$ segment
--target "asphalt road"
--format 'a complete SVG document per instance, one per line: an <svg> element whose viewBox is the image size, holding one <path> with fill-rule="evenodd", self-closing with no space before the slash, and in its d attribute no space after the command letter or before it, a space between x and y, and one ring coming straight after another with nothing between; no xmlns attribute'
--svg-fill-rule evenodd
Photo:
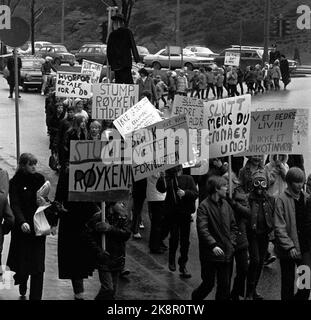
<svg viewBox="0 0 311 320"><path fill-rule="evenodd" d="M145 300L154 299L170 299L177 300L190 298L192 290L200 284L200 266L198 254L198 246L195 223L192 223L191 232L191 246L189 256L188 270L192 273L192 278L187 280L180 279L178 272L172 273L167 269L167 254L161 255L150 255L148 250L149 220L145 204L143 217L145 229L141 230L142 240L129 240L127 246L127 267L132 271L127 279L121 281L118 298L123 299ZM21 152L31 152L37 156L39 161L38 168L51 181L54 189L58 178L48 167L48 158L50 154L48 149L49 141L46 131L44 107L44 98L35 92L21 93L20 106L20 122ZM0 77L0 166L8 170L10 175L13 176L16 165L15 132L15 107L14 100L8 98L8 87L5 80ZM294 78L286 91L273 92L253 97L252 102L252 109L271 107L275 108L284 107L308 108L309 101L308 97L311 93L311 78ZM43 299L58 300L73 299L70 282L57 279L57 237L47 237L46 267ZM280 275L278 261L270 266L265 268L259 284L259 291L267 300L280 299ZM93 299L99 287L98 277L94 273L94 277L86 281L86 293L89 299ZM0 299L15 300L19 298L17 287L11 286L11 289L3 289L0 285ZM311 158L310 149L306 148L305 161L307 173L311 172ZM5 240L3 263L5 263L10 239L8 235ZM212 300L214 292L207 298Z"/></svg>

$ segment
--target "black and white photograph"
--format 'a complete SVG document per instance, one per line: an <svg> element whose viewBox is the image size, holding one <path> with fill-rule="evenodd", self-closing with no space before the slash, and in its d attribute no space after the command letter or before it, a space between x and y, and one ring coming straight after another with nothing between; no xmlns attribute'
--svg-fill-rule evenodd
<svg viewBox="0 0 311 320"><path fill-rule="evenodd" d="M0 0L0 300L37 301L103 300L111 302L103 314L141 318L151 316L206 316L208 303L214 300L248 305L247 301L306 301L310 299L311 281L311 129L309 125L311 101L311 0ZM139 301L153 303L149 310L139 305ZM132 300L132 308L121 304Z"/></svg>

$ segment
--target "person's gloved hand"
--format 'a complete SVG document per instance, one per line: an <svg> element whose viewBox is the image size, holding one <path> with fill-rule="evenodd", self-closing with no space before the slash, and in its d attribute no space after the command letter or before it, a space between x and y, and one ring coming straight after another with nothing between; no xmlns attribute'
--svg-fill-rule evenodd
<svg viewBox="0 0 311 320"><path fill-rule="evenodd" d="M111 231L112 227L109 223L103 222L99 222L97 223L96 224L95 229L97 232L104 233Z"/></svg>

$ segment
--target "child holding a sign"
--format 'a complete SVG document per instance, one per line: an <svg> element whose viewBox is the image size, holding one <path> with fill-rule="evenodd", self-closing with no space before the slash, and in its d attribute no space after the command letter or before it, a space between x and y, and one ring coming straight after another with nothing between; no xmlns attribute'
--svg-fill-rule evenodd
<svg viewBox="0 0 311 320"><path fill-rule="evenodd" d="M94 255L96 258L101 286L100 290L94 300L114 300L117 288L118 280L120 272L124 269L125 261L125 242L129 239L131 232L129 226L129 222L125 206L122 202L111 202L107 204L106 222L101 221L101 213L99 212L93 215L93 216L86 224L87 228L86 237ZM106 238L106 248L102 249L102 234L105 234Z"/></svg>

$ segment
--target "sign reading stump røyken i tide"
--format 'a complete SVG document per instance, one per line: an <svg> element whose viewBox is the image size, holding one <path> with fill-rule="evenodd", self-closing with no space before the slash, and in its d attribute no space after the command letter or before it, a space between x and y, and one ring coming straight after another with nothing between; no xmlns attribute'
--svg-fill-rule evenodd
<svg viewBox="0 0 311 320"><path fill-rule="evenodd" d="M151 104L149 100L145 97L114 121L113 123L124 139L127 134L139 129L144 128L155 123L162 121L161 117L155 107Z"/></svg>
<svg viewBox="0 0 311 320"><path fill-rule="evenodd" d="M70 150L69 179L69 201L89 201L93 202L110 201L119 201L128 199L130 187L132 183L132 169L130 165L114 164L105 165L102 160L102 151L107 143L106 141L89 141L71 141Z"/></svg>
<svg viewBox="0 0 311 320"><path fill-rule="evenodd" d="M138 85L130 84L99 83L93 85L92 113L92 118L100 120L115 120L123 114L138 102L139 95L138 92Z"/></svg>
<svg viewBox="0 0 311 320"><path fill-rule="evenodd" d="M156 173L178 165L193 159L193 153L189 144L189 133L186 116L182 115L158 122L148 127L137 130L131 134L133 153L132 157L133 161L133 176L135 181L137 181L152 175Z"/></svg>
<svg viewBox="0 0 311 320"><path fill-rule="evenodd" d="M295 109L287 109L283 110L255 111L251 113L251 131L249 149L242 155L280 154L286 154L293 153L293 147L294 127L297 110Z"/></svg>
<svg viewBox="0 0 311 320"><path fill-rule="evenodd" d="M58 70L56 80L56 96L60 97L83 98L90 98L91 96L92 88L91 77L92 76L80 73L60 72Z"/></svg>
<svg viewBox="0 0 311 320"><path fill-rule="evenodd" d="M204 115L203 128L208 129L209 143L209 158L214 158L237 154L245 151L248 149L249 143L251 115L250 116L251 99L251 95L242 95L244 96L233 97L225 99L204 102Z"/></svg>
<svg viewBox="0 0 311 320"><path fill-rule="evenodd" d="M239 66L240 62L240 53L232 52L226 52L225 55L224 65L231 66Z"/></svg>
<svg viewBox="0 0 311 320"><path fill-rule="evenodd" d="M83 59L81 71L82 74L90 74L92 83L98 83L100 79L103 67L103 65L101 64L90 61Z"/></svg>

